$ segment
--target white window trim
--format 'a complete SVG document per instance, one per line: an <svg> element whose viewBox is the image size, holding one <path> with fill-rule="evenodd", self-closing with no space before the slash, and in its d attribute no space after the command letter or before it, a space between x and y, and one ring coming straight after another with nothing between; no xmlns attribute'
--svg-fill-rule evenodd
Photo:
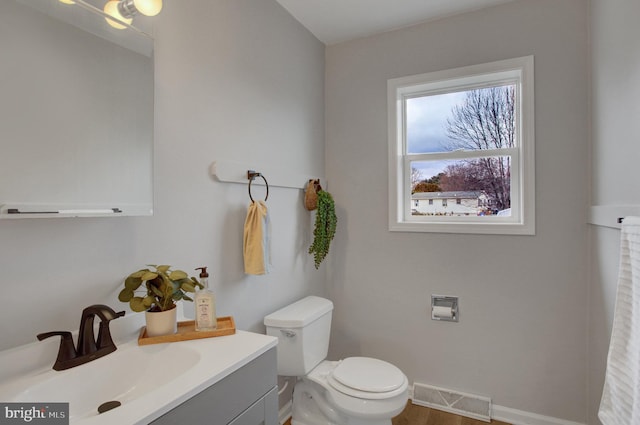
<svg viewBox="0 0 640 425"><path fill-rule="evenodd" d="M388 129L389 151L389 231L415 232L535 235L535 173L534 62L533 56L518 58L430 73L392 79L388 81ZM518 148L498 150L501 156L508 150L512 160L511 198L520 202L512 202L512 217L506 217L429 217L428 222L422 217L411 217L410 196L406 192L410 187L410 160L418 160L421 155L404 155L405 134L403 112L405 95L418 93L422 91L433 94L440 90L444 93L451 91L451 87L462 90L520 80L517 88L518 110ZM491 156L492 150L451 152L445 154L447 159L480 156ZM429 154L429 159L437 159L433 154Z"/></svg>

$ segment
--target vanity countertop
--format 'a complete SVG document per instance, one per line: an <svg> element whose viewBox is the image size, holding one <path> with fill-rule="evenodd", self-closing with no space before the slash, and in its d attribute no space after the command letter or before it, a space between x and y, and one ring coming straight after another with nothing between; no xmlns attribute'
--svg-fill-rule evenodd
<svg viewBox="0 0 640 425"><path fill-rule="evenodd" d="M45 345L32 344L0 352L0 358L4 371L0 375L0 402L70 402L70 423L80 425L147 424L234 372L277 345L277 339L266 335L242 331L238 331L233 335L143 346L138 346L136 332L129 332L126 340L117 342L118 350L104 357L65 371L54 371L50 368L55 358L50 349L33 353ZM102 414L93 411L94 399L99 400L101 391L108 391L108 397L122 400L121 406ZM38 367L25 370L25 361ZM21 364L18 368L3 367L12 363ZM135 375L139 373L146 377L136 381ZM133 383L120 384L120 377ZM166 381L160 379L165 373L171 378ZM79 399L74 406L71 397ZM104 390L105 385L115 389ZM43 398L45 393L48 400L36 399Z"/></svg>

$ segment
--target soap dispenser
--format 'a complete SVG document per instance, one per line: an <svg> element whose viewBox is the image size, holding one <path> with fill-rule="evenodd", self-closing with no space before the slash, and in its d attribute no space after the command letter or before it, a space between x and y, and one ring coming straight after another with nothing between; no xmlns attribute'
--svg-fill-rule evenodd
<svg viewBox="0 0 640 425"><path fill-rule="evenodd" d="M215 330L217 326L217 320L215 312L215 298L213 293L208 287L208 278L207 267L202 267L195 270L202 270L199 276L202 288L195 293L195 331L208 331Z"/></svg>

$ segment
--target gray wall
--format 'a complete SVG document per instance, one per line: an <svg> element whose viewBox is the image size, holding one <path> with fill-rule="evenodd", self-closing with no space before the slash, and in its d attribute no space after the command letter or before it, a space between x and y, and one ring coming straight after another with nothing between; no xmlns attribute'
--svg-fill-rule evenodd
<svg viewBox="0 0 640 425"><path fill-rule="evenodd" d="M410 380L493 397L494 404L583 423L586 418L587 247L588 89L587 2L580 0L529 0L516 2L328 47L326 57L326 171L339 208L340 223L327 286L335 303L332 357L361 354L389 360L405 371ZM392 233L387 230L387 140L386 81L391 78L516 57L535 55L537 234L533 236L504 236ZM459 295L462 320L457 324L430 321L429 308L430 294Z"/></svg>
<svg viewBox="0 0 640 425"><path fill-rule="evenodd" d="M314 270L312 257L305 253L311 238L309 216L302 206L302 191L273 187L268 200L273 226L273 274L250 278L243 274L242 249L242 230L249 200L246 185L216 182L209 174L209 166L214 160L223 159L259 164L303 174L324 176L324 107L323 92L324 46L273 0L190 0L187 8L179 2L166 2L162 13L153 19L156 40L155 185L155 216L143 218L0 220L0 268L5 297L0 314L0 349L34 341L38 332L78 328L82 307L101 301L116 308L127 308L116 299L123 277L146 264L170 264L195 274L194 267L208 265L220 315L234 315L238 328L263 331L262 316L308 293L324 294L325 272Z"/></svg>
<svg viewBox="0 0 640 425"><path fill-rule="evenodd" d="M640 106L638 99L640 95L640 54L638 47L640 32L635 18L640 15L640 3L634 0L624 0L613 2L602 0L591 0L592 90L592 205L602 205L607 206L640 204L640 193L636 172L640 157L638 145ZM592 226L590 233L590 269L589 362L589 423L598 424L597 414L604 378L606 359L613 317L619 257L619 231L611 228Z"/></svg>

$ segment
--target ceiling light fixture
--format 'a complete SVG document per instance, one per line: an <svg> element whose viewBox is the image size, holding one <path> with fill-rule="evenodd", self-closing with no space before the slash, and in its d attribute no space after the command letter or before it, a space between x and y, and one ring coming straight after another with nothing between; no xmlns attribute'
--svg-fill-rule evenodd
<svg viewBox="0 0 640 425"><path fill-rule="evenodd" d="M132 21L132 18L126 18L120 13L118 5L119 5L119 0L111 0L106 3L104 7L104 12L108 15L118 20L116 20L105 18L108 24L114 28L119 29L124 29L127 27L119 22L121 22L130 25Z"/></svg>
<svg viewBox="0 0 640 425"><path fill-rule="evenodd" d="M155 16L161 11L163 4L162 0L121 0L119 3L119 9L123 16L128 17L132 17L138 12L146 16Z"/></svg>
<svg viewBox="0 0 640 425"><path fill-rule="evenodd" d="M162 9L163 4L162 0L109 0L104 7L104 11L107 15L111 16L121 22L130 25L134 17L138 12L146 16L156 16ZM124 30L125 26L115 20L105 18L111 27Z"/></svg>

